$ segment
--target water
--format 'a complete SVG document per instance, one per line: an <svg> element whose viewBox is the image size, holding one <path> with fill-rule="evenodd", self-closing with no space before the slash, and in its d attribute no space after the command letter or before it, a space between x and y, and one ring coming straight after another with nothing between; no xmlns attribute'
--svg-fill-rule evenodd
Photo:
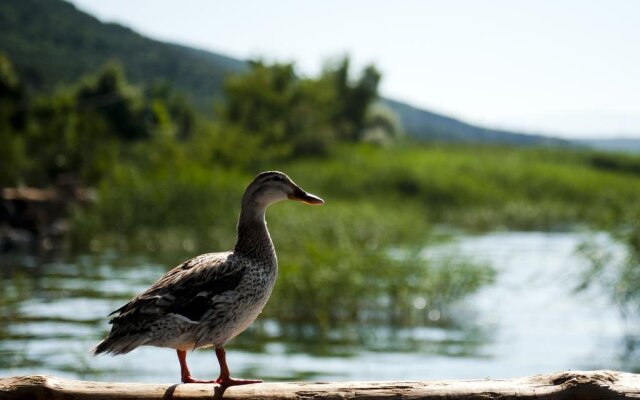
<svg viewBox="0 0 640 400"><path fill-rule="evenodd" d="M414 380L429 379L504 378L563 370L605 368L639 370L640 362L630 357L629 346L636 343L616 308L602 291L595 288L576 294L572 288L587 262L575 250L585 237L576 233L523 233L511 232L459 237L455 240L424 250L425 258L461 256L493 265L498 272L496 283L481 290L453 308L455 326L432 325L394 330L388 327L354 327L353 335L367 335L368 340L328 345L285 337L277 323L267 320L228 345L228 359L233 375L246 378L257 377L267 380ZM106 315L156 279L170 266L153 263L142 257L126 257L108 253L95 257L78 257L69 263L40 261L36 259L3 260L5 271L10 265L20 278L4 281L0 301L0 375L46 374L81 379L156 382L178 382L179 370L175 352L169 349L141 348L127 355L91 357L87 352L107 330ZM187 355L192 373L201 379L217 377L218 369L212 350L198 350ZM609 247L615 245L603 238Z"/></svg>

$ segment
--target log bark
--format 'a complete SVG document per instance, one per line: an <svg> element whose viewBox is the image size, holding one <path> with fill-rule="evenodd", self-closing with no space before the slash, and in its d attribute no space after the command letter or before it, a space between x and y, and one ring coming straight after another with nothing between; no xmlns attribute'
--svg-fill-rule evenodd
<svg viewBox="0 0 640 400"><path fill-rule="evenodd" d="M265 383L233 387L225 389L213 384L164 384L118 383L79 381L39 375L13 377L0 379L0 400L30 399L39 400L92 400L139 399L143 400L160 399L189 399L268 400L284 399L291 400L339 400L352 399L359 400L416 399L481 400L496 399L619 399L640 398L640 375L613 371L570 371L503 380L492 379L457 381L381 382L367 382Z"/></svg>

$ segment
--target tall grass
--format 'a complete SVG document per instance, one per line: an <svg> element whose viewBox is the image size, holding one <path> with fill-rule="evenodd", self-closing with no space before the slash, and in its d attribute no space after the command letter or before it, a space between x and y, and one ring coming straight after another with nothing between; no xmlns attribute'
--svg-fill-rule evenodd
<svg viewBox="0 0 640 400"><path fill-rule="evenodd" d="M381 215L378 207L366 202L354 205L336 200L333 204L327 202L327 207L306 210L296 203L272 209L270 217L270 226L280 257L280 274L275 295L267 310L267 315L279 316L280 320L299 323L308 322L321 329L333 327L349 322L402 324L424 322L429 311L436 308L441 314L446 307L488 282L493 276L489 267L462 262L448 269L444 264L420 258L419 252L428 242L427 226L415 209L399 208L389 215ZM390 250L391 245L402 246L401 257ZM416 299L422 299L417 311L414 306Z"/></svg>
<svg viewBox="0 0 640 400"><path fill-rule="evenodd" d="M364 145L337 147L324 159L302 159L265 165L259 169L282 169L304 188L325 198L325 206L310 208L298 203L276 204L269 209L267 219L280 259L280 275L274 297L264 313L298 329L308 323L318 332L350 322L408 324L427 321L429 311L436 310L446 317L448 306L492 280L493 274L489 267L458 259L441 265L418 257L419 250L429 243L431 226L438 223L452 224L467 229L522 228L533 229L565 229L576 224L603 225L619 218L640 196L640 176L634 169L635 158L627 159L619 169L615 163L602 163L609 156L585 151L442 146L382 148ZM73 222L76 244L95 248L114 247L138 251L181 250L191 254L232 248L235 237L235 224L242 192L255 173L217 167L207 167L184 160L174 165L156 163L142 169L126 164L115 166L97 190L98 201L91 208L78 211Z"/></svg>
<svg viewBox="0 0 640 400"><path fill-rule="evenodd" d="M601 167L592 160L607 158L615 160L617 156L581 151L541 149L520 149L500 147L444 146L381 149L373 147L342 147L327 161L320 163L314 160L297 162L286 167L295 176L339 198L352 199L366 198L393 205L411 203L420 206L432 221L450 223L469 228L513 227L535 229L546 229L582 223L595 224L621 217L628 206L636 202L640 194L640 173L624 171ZM640 158L631 158L627 164L634 160L640 166Z"/></svg>
<svg viewBox="0 0 640 400"><path fill-rule="evenodd" d="M588 258L590 262L589 268L585 272L579 286L579 290L592 286L598 286L603 287L618 306L623 316L633 323L634 327L631 331L638 335L637 323L640 318L640 206L633 204L630 208L626 216L620 223L610 227L612 238L618 246L613 246L609 243L604 243L596 239L585 241L580 249L581 254Z"/></svg>
<svg viewBox="0 0 640 400"><path fill-rule="evenodd" d="M329 199L326 208L333 211L337 200L346 208L357 209L364 203L377 210L377 224L395 220L399 209L410 209L416 219L426 219L434 223L449 223L466 228L492 229L497 227L543 229L561 228L577 224L602 224L620 219L640 197L640 175L633 166L640 165L640 158L627 158L620 168L616 167L617 156L581 151L541 149L519 149L499 147L435 146L378 148L373 146L360 145L339 147L327 158L271 163L258 169L282 169L302 186ZM228 243L234 239L228 228L237 218L240 195L246 185L257 171L246 172L220 167L211 167L188 162L140 168L130 164L116 165L98 189L98 203L92 208L80 213L74 224L77 239L85 239L91 231L100 238L105 232L135 236L141 231L152 236L174 229L191 232L198 247ZM354 219L344 211L341 216L348 222Z"/></svg>

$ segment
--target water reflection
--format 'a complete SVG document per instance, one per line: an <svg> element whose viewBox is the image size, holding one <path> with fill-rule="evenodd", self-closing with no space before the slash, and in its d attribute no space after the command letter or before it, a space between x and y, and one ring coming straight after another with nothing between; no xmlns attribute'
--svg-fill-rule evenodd
<svg viewBox="0 0 640 400"><path fill-rule="evenodd" d="M495 266L499 272L497 281L426 326L395 328L389 325L347 326L317 336L317 327L297 325L262 319L249 330L231 343L228 349L230 366L239 377L257 377L267 380L351 380L510 377L564 369L609 368L639 371L640 339L631 335L605 295L596 291L575 294L571 287L572 277L581 270L584 262L574 251L583 238L575 234L504 233L465 237L426 250L424 257L450 257L453 253L472 257ZM0 317L0 376L36 373L83 379L158 382L176 382L180 376L175 352L169 349L141 348L125 356L113 357L91 357L87 351L109 330L106 315L153 282L166 270L183 259L183 253L165 257L161 263L149 258L106 253L101 255L66 258L3 257L1 270ZM217 364L212 350L198 350L189 355L192 372L203 379L218 376ZM413 305L419 310L422 302L417 298Z"/></svg>
<svg viewBox="0 0 640 400"><path fill-rule="evenodd" d="M178 365L174 351L168 349L142 348L128 355L115 358L106 356L94 358L87 352L108 330L107 315L153 282L172 265L185 257L181 254L169 256L170 260L164 265L147 258L106 253L96 256L82 255L70 258L59 257L37 258L32 256L6 257L2 259L2 288L0 314L4 323L0 325L0 375L43 373L85 379L175 382L178 378ZM233 370L243 376L256 376L270 380L315 379L341 379L350 372L343 367L356 361L359 371L367 371L365 365L380 354L392 355L437 354L446 357L473 356L487 335L469 323L449 322L414 328L393 329L389 326L361 326L354 324L318 334L318 327L262 319L229 346L231 364L240 365ZM216 376L217 366L212 351L202 350L189 355L190 363L199 376Z"/></svg>

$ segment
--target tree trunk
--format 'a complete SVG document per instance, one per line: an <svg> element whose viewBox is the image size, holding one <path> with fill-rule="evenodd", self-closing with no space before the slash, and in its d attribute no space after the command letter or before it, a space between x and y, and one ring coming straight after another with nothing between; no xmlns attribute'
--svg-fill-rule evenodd
<svg viewBox="0 0 640 400"><path fill-rule="evenodd" d="M273 383L255 384L224 389L212 384L164 384L118 383L79 381L36 375L0 379L0 399L72 400L171 399L216 399L245 400L253 399L266 400L286 399L297 400L390 399L446 399L450 400L497 399L605 399L640 398L640 375L613 371L569 371L528 377L500 380L494 379L455 381L381 382Z"/></svg>

